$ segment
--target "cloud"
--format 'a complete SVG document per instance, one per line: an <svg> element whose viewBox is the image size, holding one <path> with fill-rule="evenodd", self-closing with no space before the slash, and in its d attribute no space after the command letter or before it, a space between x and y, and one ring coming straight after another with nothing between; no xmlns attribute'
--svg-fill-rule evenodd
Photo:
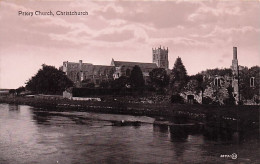
<svg viewBox="0 0 260 164"><path fill-rule="evenodd" d="M124 14L122 14L117 10L115 8L109 7L108 6L107 10L98 11L94 14L98 14L106 19L115 19L113 18L122 19L132 23L141 23L158 28L167 28L175 26L179 26L177 25L182 24L188 23L187 20L189 13L193 12L197 8L197 4L195 3L192 4L188 3L183 3L169 2L165 3L157 2L138 2L134 1L136 2L125 2L117 3L116 6L118 6L123 12L124 10Z"/></svg>
<svg viewBox="0 0 260 164"><path fill-rule="evenodd" d="M1 2L3 9L1 12L1 15L4 15L2 20L1 27L0 32L1 30L1 37L0 44L4 47L15 45L27 45L42 46L47 47L51 45L58 46L60 44L53 42L51 37L52 33L59 34L63 34L68 32L72 29L76 28L74 24L69 23L62 19L56 17L46 16L33 17L19 16L17 14L19 10L26 11L34 11L33 8L27 8L21 5L17 5L12 3L5 2ZM12 31L12 37L10 37L10 31Z"/></svg>
<svg viewBox="0 0 260 164"><path fill-rule="evenodd" d="M122 60L138 61L142 61L146 62L151 61L151 49L160 45L164 46L169 48L169 56L171 69L177 55L181 57L187 65L188 72L195 73L207 68L211 68L217 66L229 67L232 56L232 47L237 45L239 52L240 63L246 65L257 64L256 61L259 61L260 11L259 2L225 1L149 1L145 2L137 1L62 1L44 1L39 3L38 1L0 1L0 38L1 56L7 55L11 55L13 59L25 59L22 61L29 61L32 59L37 63L49 62L59 66L63 60L73 60L77 61L81 59L100 64L107 64L106 59L110 61L112 57ZM80 16L54 16L22 17L17 14L18 10L29 11L33 11L37 10L46 11L51 10L54 12L58 10L65 11L69 10L84 11L88 11L89 15L84 17ZM0 68L4 75L8 75L10 70L2 67L0 62ZM4 58L1 62L5 62L5 66L11 61ZM18 67L27 67L18 63ZM52 58L51 62L49 59L50 55Z"/></svg>
<svg viewBox="0 0 260 164"><path fill-rule="evenodd" d="M128 40L134 37L134 35L133 31L131 31L127 30L127 31L118 32L114 32L112 33L99 35L99 36L93 39L98 40L100 40L112 42L119 42L123 41Z"/></svg>

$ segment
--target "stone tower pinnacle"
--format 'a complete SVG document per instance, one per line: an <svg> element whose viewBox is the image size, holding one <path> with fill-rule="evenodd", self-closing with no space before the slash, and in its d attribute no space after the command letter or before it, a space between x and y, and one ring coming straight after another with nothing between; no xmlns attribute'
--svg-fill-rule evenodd
<svg viewBox="0 0 260 164"><path fill-rule="evenodd" d="M168 53L168 46L165 50L164 46L162 49L161 46L158 48L152 49L153 57L153 63L157 63L155 64L160 68L170 69L169 68Z"/></svg>

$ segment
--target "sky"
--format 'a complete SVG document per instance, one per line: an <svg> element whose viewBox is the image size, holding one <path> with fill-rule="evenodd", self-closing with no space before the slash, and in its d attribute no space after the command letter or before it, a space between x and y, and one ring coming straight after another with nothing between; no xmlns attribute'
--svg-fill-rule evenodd
<svg viewBox="0 0 260 164"><path fill-rule="evenodd" d="M169 66L172 70L175 61L178 56L181 58L190 76L207 69L218 68L229 68L232 62L233 46L237 46L239 64L248 67L259 65L260 61L260 1L242 1L221 0L223 1L210 0L182 1L178 0L174 1L82 1L22 1L1 0L0 3L0 88L16 88L22 86L40 69L42 64L52 65L57 68L62 65L63 61L77 62L82 59L83 62L104 65L110 65L112 59L121 61L152 62L152 48L164 47L169 49ZM56 11L87 11L89 15L73 16L63 16L55 15ZM24 16L18 15L18 11L29 12L39 11L43 12L52 11L55 16L42 15Z"/></svg>

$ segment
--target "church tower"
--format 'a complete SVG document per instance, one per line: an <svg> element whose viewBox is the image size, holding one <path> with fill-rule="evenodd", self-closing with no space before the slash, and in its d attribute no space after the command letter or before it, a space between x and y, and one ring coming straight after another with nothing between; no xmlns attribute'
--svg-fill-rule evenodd
<svg viewBox="0 0 260 164"><path fill-rule="evenodd" d="M233 57L231 69L232 69L232 74L233 78L232 79L233 95L237 103L238 103L240 98L238 97L240 96L239 93L239 68L237 56L237 47L233 47Z"/></svg>
<svg viewBox="0 0 260 164"><path fill-rule="evenodd" d="M166 70L169 69L168 53L168 46L166 50L163 46L163 50L161 47L161 46L158 48L152 49L153 55L153 63L157 63L155 64L160 68L165 68Z"/></svg>

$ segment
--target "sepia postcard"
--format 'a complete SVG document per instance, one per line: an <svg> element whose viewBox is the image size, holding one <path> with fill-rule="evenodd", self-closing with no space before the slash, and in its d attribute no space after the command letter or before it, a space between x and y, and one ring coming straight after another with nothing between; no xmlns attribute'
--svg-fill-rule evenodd
<svg viewBox="0 0 260 164"><path fill-rule="evenodd" d="M260 1L256 0L86 0L0 0L0 164L152 164L199 164L203 163L230 164L259 164L260 112Z"/></svg>

